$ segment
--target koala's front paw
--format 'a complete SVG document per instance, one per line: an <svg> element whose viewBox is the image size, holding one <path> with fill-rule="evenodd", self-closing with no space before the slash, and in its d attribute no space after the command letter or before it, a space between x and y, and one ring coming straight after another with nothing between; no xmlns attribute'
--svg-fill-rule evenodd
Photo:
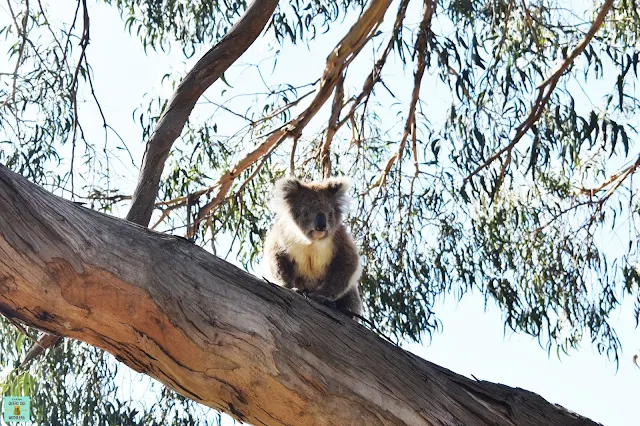
<svg viewBox="0 0 640 426"><path fill-rule="evenodd" d="M308 293L309 292L305 289L298 288L294 287L292 287L291 290L305 297L307 297Z"/></svg>
<svg viewBox="0 0 640 426"><path fill-rule="evenodd" d="M337 309L337 305L336 302L329 299L323 296L316 294L308 294L308 297L311 299L332 309Z"/></svg>

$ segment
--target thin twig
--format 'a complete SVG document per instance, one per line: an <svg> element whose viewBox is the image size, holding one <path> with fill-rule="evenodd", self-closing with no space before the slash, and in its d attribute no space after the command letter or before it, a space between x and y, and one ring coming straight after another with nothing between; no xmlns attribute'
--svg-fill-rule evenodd
<svg viewBox="0 0 640 426"><path fill-rule="evenodd" d="M19 47L17 60L12 75L13 76L12 83L12 90L11 99L13 108L15 108L18 76L18 72L23 60L25 44L27 43L27 27L29 16L29 0L25 0L25 11L22 20L22 25L18 25L17 17L12 8L11 4L11 0L7 0L8 8L18 34L21 39ZM2 107L6 106L9 101L8 97L3 104Z"/></svg>
<svg viewBox="0 0 640 426"><path fill-rule="evenodd" d="M72 200L75 196L74 183L74 166L76 143L77 131L79 127L78 116L78 104L77 100L78 80L79 73L82 66L83 60L86 64L86 50L90 39L89 30L90 22L86 0L82 0L83 14L83 32L80 41L81 52L79 60L74 73L70 89L72 94L72 101L74 114L72 138L71 137L72 149L70 163L70 172L71 194ZM87 73L89 73L88 66L87 68Z"/></svg>
<svg viewBox="0 0 640 426"><path fill-rule="evenodd" d="M289 174L291 176L295 176L295 157L298 140L298 138L294 138L292 144L291 153L290 151Z"/></svg>
<svg viewBox="0 0 640 426"><path fill-rule="evenodd" d="M635 162L610 176L609 178L599 185L595 187L591 188L579 188L578 191L581 194L593 196L602 190L622 176L627 175L623 179L631 173L634 173L640 165L640 156L639 154Z"/></svg>

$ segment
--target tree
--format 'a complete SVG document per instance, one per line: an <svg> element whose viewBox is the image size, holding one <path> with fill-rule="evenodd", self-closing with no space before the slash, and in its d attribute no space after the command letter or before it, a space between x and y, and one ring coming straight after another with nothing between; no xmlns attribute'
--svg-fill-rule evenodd
<svg viewBox="0 0 640 426"><path fill-rule="evenodd" d="M270 285L176 237L169 238L55 198L21 178L0 167L0 206L5 214L0 221L0 253L4 259L0 312L9 319L82 340L107 350L134 370L150 375L185 396L254 424L317 424L340 425L378 424L421 425L441 424L596 425L592 422L558 407L529 392L486 382L475 382L410 355L359 326L346 315L312 306L310 302L275 285Z"/></svg>
<svg viewBox="0 0 640 426"><path fill-rule="evenodd" d="M625 297L638 298L636 207L632 177L640 164L633 148L635 130L638 18L633 2L603 0L592 10L569 10L552 1L370 1L260 2L248 7L244 2L159 2L147 0L105 1L120 10L128 30L138 35L146 48L162 51L179 47L188 58L217 43L225 49L219 62L213 47L186 76L167 74L166 80L177 88L171 101L159 97L137 114L147 146L136 192L121 193L111 162L124 157L127 149L101 109L89 60L91 18L86 0L79 0L75 14L64 26L52 21L44 3L7 1L9 23L0 31L6 38L13 70L3 75L0 90L1 163L55 193L106 212L132 201L127 218L146 226L154 214L152 228L184 235L200 245L210 245L214 253L232 251L248 268L255 263L269 218L265 203L268 185L288 169L305 178L347 173L354 177L357 204L349 220L366 260L362 283L367 315L382 332L398 338L419 341L440 325L431 309L437 296L454 293L457 297L475 289L504 310L506 327L538 337L547 348L567 352L587 335L599 349L617 362L621 343L607 320ZM121 402L113 385L116 364L84 345L69 342L29 372L13 372L8 384L35 388L45 407L70 423L117 417L120 424L163 423L168 415L177 423L192 424L189 402L167 392L139 417L132 406ZM324 72L309 76L309 84L269 86L247 111L235 110L231 94L215 92L215 100L194 110L212 116L199 120L190 112L207 89L251 43L251 38L235 38L230 27L242 15L250 28L259 32L275 7L265 33L282 52L297 42L311 44L347 17L355 22L328 56ZM24 340L3 323L1 366L25 356ZM392 57L413 70L413 84L406 98L397 93L398 82L383 77ZM91 101L101 116L105 134L103 145L86 137L83 121L84 101ZM78 381L72 391L56 386L41 390L32 376L68 375ZM620 232L619 221L629 222L623 251L599 243L599 236ZM598 108L579 92L582 84L598 81L604 103ZM366 47L375 51L368 76L354 73ZM217 124L234 117L245 123L230 136L219 135ZM428 96L439 91L447 94L447 104L436 112ZM87 411L53 407L55 400L73 401ZM104 396L116 406L107 410L95 403L95 395ZM327 122L316 131L308 123L325 112ZM401 125L390 119L389 110L400 113ZM92 368L72 360L90 357ZM174 409L173 403L186 403L187 410ZM356 80L360 90L348 96ZM267 65L277 66L278 55Z"/></svg>

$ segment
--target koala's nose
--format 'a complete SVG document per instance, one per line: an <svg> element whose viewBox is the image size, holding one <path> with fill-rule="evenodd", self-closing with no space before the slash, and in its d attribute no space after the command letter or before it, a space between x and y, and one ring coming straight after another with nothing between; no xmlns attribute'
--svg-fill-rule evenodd
<svg viewBox="0 0 640 426"><path fill-rule="evenodd" d="M315 230L320 231L325 231L327 227L327 223L325 214L321 213L320 213L316 216L315 221Z"/></svg>

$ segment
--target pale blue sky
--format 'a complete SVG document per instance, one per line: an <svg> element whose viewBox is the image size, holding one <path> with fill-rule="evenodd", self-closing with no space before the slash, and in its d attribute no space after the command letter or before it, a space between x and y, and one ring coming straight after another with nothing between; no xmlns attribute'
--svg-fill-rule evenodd
<svg viewBox="0 0 640 426"><path fill-rule="evenodd" d="M598 355L587 339L581 349L559 359L552 353L550 357L535 339L522 335L503 335L503 323L500 312L490 305L485 313L483 299L480 295L469 294L459 303L452 297L438 304L434 309L444 325L443 332L435 335L431 343L423 346L412 344L405 347L427 360L464 375L523 388L539 394L551 402L556 403L606 425L637 425L637 389L640 378L640 370L632 364L632 356L640 347L640 333L634 329L631 300L613 321L624 347L618 372L604 356ZM141 44L136 38L125 34L122 22L114 8L90 2L91 43L87 54L95 72L96 91L109 122L126 141L139 166L144 148L139 125L132 120L131 112L141 104L143 93L170 93L170 87L160 88L160 78L170 69L185 70L197 60L197 56L185 63L178 49L169 54L144 54ZM313 54L305 46L288 46L280 56L276 73L267 77L272 82L306 83L320 77L327 55L352 22L351 18L312 45ZM391 61L385 69L385 82L394 86L406 101L412 79L412 67L405 71L396 61ZM255 72L236 65L227 74L227 78L236 90L247 93L259 85ZM370 49L366 49L352 68L351 74L359 79L348 81L354 89L359 88L370 66ZM137 176L137 171L124 156L118 171L123 192L131 191ZM241 59L241 63L255 63L265 56L269 44L263 37ZM80 112L95 125L84 129L94 137L103 139L101 124L92 108L86 107ZM436 118L442 111L438 101L447 99L447 93L429 92L423 99L429 99L429 110ZM76 1L64 0L49 0L56 5L55 14L69 20L69 11ZM219 81L207 94L214 101L223 86ZM326 116L326 110L311 124L310 129L319 127ZM231 133L232 127L239 125L231 120L226 122L222 133ZM0 21L6 19L5 11L0 8ZM430 89L428 76L422 92ZM409 13L414 23L419 15ZM125 215L125 206L115 214ZM242 103L237 103L238 110L242 110ZM395 3L389 11L396 11ZM389 122L396 120L395 116L389 118Z"/></svg>

